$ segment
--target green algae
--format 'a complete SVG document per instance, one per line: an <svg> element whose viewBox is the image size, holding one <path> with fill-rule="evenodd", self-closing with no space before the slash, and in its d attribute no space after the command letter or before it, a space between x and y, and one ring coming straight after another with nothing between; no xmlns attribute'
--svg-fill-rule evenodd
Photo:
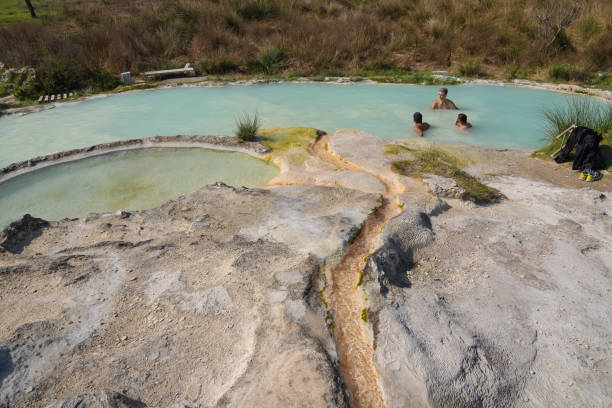
<svg viewBox="0 0 612 408"><path fill-rule="evenodd" d="M361 312L361 318L366 324L368 321L368 308L366 307L367 308L363 308Z"/></svg>
<svg viewBox="0 0 612 408"><path fill-rule="evenodd" d="M448 178L454 179L458 185L466 191L467 199L479 203L492 203L504 197L502 193L496 189L488 186L481 182L475 177L465 171L460 169L459 165L463 164L462 160L447 154L437 149L430 149L423 151L415 151L416 160L401 160L393 162L392 169L396 172L405 175L410 176L426 174L433 174Z"/></svg>

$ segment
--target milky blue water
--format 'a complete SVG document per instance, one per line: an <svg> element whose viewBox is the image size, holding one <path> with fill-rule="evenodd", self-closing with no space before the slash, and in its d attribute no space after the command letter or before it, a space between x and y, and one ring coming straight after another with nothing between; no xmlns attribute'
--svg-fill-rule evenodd
<svg viewBox="0 0 612 408"><path fill-rule="evenodd" d="M0 166L47 153L117 140L164 135L189 134L233 134L235 130L235 119L243 113L257 112L265 127L306 126L331 132L343 128L358 128L389 139L416 137L412 131L412 114L418 110L432 126L425 138L445 144L468 144L499 148L522 148L535 149L544 145L541 117L539 112L541 108L565 102L568 96L547 91L491 86L449 86L449 96L474 126L467 132L459 131L453 124L458 111L440 111L430 112L429 107L436 97L439 87L372 84L338 85L326 84L273 84L253 86L233 86L214 88L179 88L152 90L114 96L61 106L51 110L19 117L0 117Z"/></svg>
<svg viewBox="0 0 612 408"><path fill-rule="evenodd" d="M263 161L241 153L215 152L199 149L144 149L114 153L56 165L19 176L0 184L0 229L27 213L49 220L57 220L67 217L80 217L92 212L109 212L121 209L125 210L148 209L195 190L204 185L220 181L236 186L256 187L264 185L279 172L277 168Z"/></svg>

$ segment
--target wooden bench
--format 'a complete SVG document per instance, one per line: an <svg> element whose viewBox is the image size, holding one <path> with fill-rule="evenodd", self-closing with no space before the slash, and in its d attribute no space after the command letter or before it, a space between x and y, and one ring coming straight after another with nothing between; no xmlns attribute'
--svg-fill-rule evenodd
<svg viewBox="0 0 612 408"><path fill-rule="evenodd" d="M196 74L195 70L190 63L187 63L184 68L174 69L155 71L147 71L143 74L149 78L155 77L159 77L163 78L164 77L181 75L190 77L194 77Z"/></svg>

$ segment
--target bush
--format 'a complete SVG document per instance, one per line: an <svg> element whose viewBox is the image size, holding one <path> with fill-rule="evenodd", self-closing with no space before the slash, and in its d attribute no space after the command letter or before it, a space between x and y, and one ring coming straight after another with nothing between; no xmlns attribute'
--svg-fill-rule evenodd
<svg viewBox="0 0 612 408"><path fill-rule="evenodd" d="M284 51L278 47L274 46L269 46L260 50L256 58L249 64L253 70L261 72L265 74L269 74L278 71L284 58Z"/></svg>
<svg viewBox="0 0 612 408"><path fill-rule="evenodd" d="M236 10L237 14L247 20L262 20L266 18L277 16L279 14L279 10L277 6L268 0L247 0L239 3L239 4Z"/></svg>
<svg viewBox="0 0 612 408"><path fill-rule="evenodd" d="M555 81L575 81L584 82L590 79L591 75L588 71L566 63L551 67L548 72L549 79Z"/></svg>
<svg viewBox="0 0 612 408"><path fill-rule="evenodd" d="M479 77L484 75L484 73L481 69L480 63L478 62L469 62L464 64L460 64L458 68L461 76L470 77Z"/></svg>
<svg viewBox="0 0 612 408"><path fill-rule="evenodd" d="M599 69L609 69L612 64L612 33L608 31L591 40L584 51L585 56L592 68Z"/></svg>
<svg viewBox="0 0 612 408"><path fill-rule="evenodd" d="M403 16L408 12L407 8L407 4L400 0L383 0L377 5L377 10L380 16L384 18L389 18L395 20Z"/></svg>
<svg viewBox="0 0 612 408"><path fill-rule="evenodd" d="M236 120L237 130L235 135L242 141L251 141L255 140L260 124L257 113L255 113L252 117L248 114L244 113L241 117Z"/></svg>
<svg viewBox="0 0 612 408"><path fill-rule="evenodd" d="M93 68L85 70L84 75L83 81L87 87L91 88L95 91L102 91L111 90L115 88L120 85L119 79L112 75L107 71L98 67Z"/></svg>
<svg viewBox="0 0 612 408"><path fill-rule="evenodd" d="M200 70L202 73L209 74L222 75L227 73L234 72L238 69L239 65L232 59L228 57L222 56L215 59L205 59L201 60L200 65Z"/></svg>
<svg viewBox="0 0 612 408"><path fill-rule="evenodd" d="M99 67L88 68L88 67L75 68L75 65L67 63L54 63L49 65L43 65L36 70L36 77L33 83L30 87L20 89L15 95L21 98L32 97L42 93L46 94L53 93L63 93L88 88L95 92L111 90L115 88L120 84L119 80L104 69Z"/></svg>

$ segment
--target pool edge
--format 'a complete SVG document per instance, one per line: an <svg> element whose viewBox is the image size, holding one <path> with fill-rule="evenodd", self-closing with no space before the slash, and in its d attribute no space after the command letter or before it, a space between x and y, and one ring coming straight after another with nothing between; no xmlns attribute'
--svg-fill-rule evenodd
<svg viewBox="0 0 612 408"><path fill-rule="evenodd" d="M259 142L243 142L233 136L211 135L178 135L174 136L158 136L145 138L124 140L94 145L82 148L61 151L39 156L11 164L0 169L0 184L18 176L44 168L63 163L75 161L116 152L140 149L155 148L198 148L219 151L227 151L243 153L261 160L273 150Z"/></svg>

